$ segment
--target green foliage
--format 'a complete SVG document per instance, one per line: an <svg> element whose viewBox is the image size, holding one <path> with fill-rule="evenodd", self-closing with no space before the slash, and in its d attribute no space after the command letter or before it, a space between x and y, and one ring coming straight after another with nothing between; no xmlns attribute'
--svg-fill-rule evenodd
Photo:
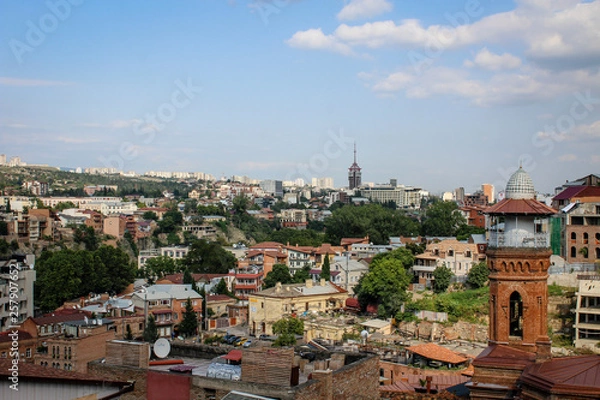
<svg viewBox="0 0 600 400"><path fill-rule="evenodd" d="M148 342L152 343L159 339L159 335L158 330L156 325L156 321L151 313L148 317L147 321L146 326L143 333L143 341Z"/></svg>
<svg viewBox="0 0 600 400"><path fill-rule="evenodd" d="M218 284L217 284L213 290L215 294L219 294L223 295L232 296L232 294L228 289L225 279L221 279Z"/></svg>
<svg viewBox="0 0 600 400"><path fill-rule="evenodd" d="M330 217L325 220L326 236L327 242L339 244L341 239L345 237L364 237L368 235L371 241L375 244L383 244L387 243L390 236L413 236L418 234L419 228L418 223L409 217L402 211L385 208L379 204L367 204L360 206L346 206L336 209Z"/></svg>
<svg viewBox="0 0 600 400"><path fill-rule="evenodd" d="M384 260L395 260L400 261L403 267L407 270L414 265L415 258L410 250L406 248L401 247L391 251L377 254L372 261L372 265Z"/></svg>
<svg viewBox="0 0 600 400"><path fill-rule="evenodd" d="M311 266L307 263L299 270L297 270L293 276L293 283L303 283L308 279L310 279L310 274Z"/></svg>
<svg viewBox="0 0 600 400"><path fill-rule="evenodd" d="M329 281L331 277L331 272L330 265L329 254L327 253L324 258L323 264L322 265L320 277L321 279L325 279L325 281Z"/></svg>
<svg viewBox="0 0 600 400"><path fill-rule="evenodd" d="M119 249L108 246L102 246L94 251L75 250L63 249L55 252L43 251L36 264L37 278L35 283L36 295L36 304L44 311L51 311L62 305L64 301L86 295L91 292L98 293L106 292L115 294L120 292L135 279L135 267L130 261L128 255Z"/></svg>
<svg viewBox="0 0 600 400"><path fill-rule="evenodd" d="M8 225L6 221L0 221L0 235L3 236L8 235Z"/></svg>
<svg viewBox="0 0 600 400"><path fill-rule="evenodd" d="M362 277L354 290L363 308L370 304L382 304L385 308L385 314L388 316L395 316L400 309L402 305L408 298L406 290L412 279L405 268L402 261L394 257L390 257L376 260L374 259L369 268L369 272Z"/></svg>
<svg viewBox="0 0 600 400"><path fill-rule="evenodd" d="M89 226L81 225L76 228L74 235L74 241L79 244L82 243L85 245L85 249L89 251L93 251L97 249L100 242L93 227Z"/></svg>
<svg viewBox="0 0 600 400"><path fill-rule="evenodd" d="M317 247L323 244L325 239L325 234L317 232L311 229L300 230L288 228L282 228L284 229L276 230L269 234L268 240L286 244L304 246L312 246Z"/></svg>
<svg viewBox="0 0 600 400"><path fill-rule="evenodd" d="M464 224L465 225L460 225L456 232L456 236L457 240L461 241L468 240L472 234L485 234L486 230L483 228L473 226Z"/></svg>
<svg viewBox="0 0 600 400"><path fill-rule="evenodd" d="M130 324L128 324L127 323L126 328L125 340L133 340L133 335L132 330Z"/></svg>
<svg viewBox="0 0 600 400"><path fill-rule="evenodd" d="M183 216L180 212L175 209L171 209L165 213L162 220L157 223L159 228L154 232L161 233L167 233L167 234L171 233L176 232L183 222Z"/></svg>
<svg viewBox="0 0 600 400"><path fill-rule="evenodd" d="M167 256L158 256L147 259L144 267L140 269L141 276L146 279L151 283L153 283L167 275L173 274L179 272L180 269L175 260Z"/></svg>
<svg viewBox="0 0 600 400"><path fill-rule="evenodd" d="M66 209L77 208L77 207L73 202L69 201L65 202L59 202L54 208L55 211L61 212L65 210Z"/></svg>
<svg viewBox="0 0 600 400"><path fill-rule="evenodd" d="M426 248L426 244L424 243L416 244L418 243L407 243L405 247L406 249L410 250L413 255L423 254Z"/></svg>
<svg viewBox="0 0 600 400"><path fill-rule="evenodd" d="M137 245L131 233L127 230L126 230L124 234L124 238L129 244L131 248L131 249L136 257L138 256L139 252Z"/></svg>
<svg viewBox="0 0 600 400"><path fill-rule="evenodd" d="M274 287L278 281L283 284L291 283L293 279L289 271L289 268L284 264L275 264L272 269L263 280L263 288L267 288Z"/></svg>
<svg viewBox="0 0 600 400"><path fill-rule="evenodd" d="M469 271L467 279L467 283L470 287L475 289L480 288L485 286L488 280L489 274L489 270L486 262L484 261L472 266L471 270Z"/></svg>
<svg viewBox="0 0 600 400"><path fill-rule="evenodd" d="M156 213L152 211L145 211L142 216L143 219L146 220L151 220L158 221L158 217Z"/></svg>
<svg viewBox="0 0 600 400"><path fill-rule="evenodd" d="M477 289L438 294L433 296L425 296L419 300L407 302L405 309L405 314L412 314L416 311L425 310L437 312L448 312L450 322L455 322L459 319L474 323L480 323L479 319L489 313L489 290L488 286Z"/></svg>
<svg viewBox="0 0 600 400"><path fill-rule="evenodd" d="M289 318L284 318L275 322L272 327L273 333L279 335L277 339L273 343L274 346L293 346L296 342L296 335L302 335L304 332L304 322L298 318L292 317L287 317Z"/></svg>
<svg viewBox="0 0 600 400"><path fill-rule="evenodd" d="M223 206L222 205L216 206L218 205L200 205L198 206L197 207L197 214L200 215L217 215L226 216L226 212Z"/></svg>
<svg viewBox="0 0 600 400"><path fill-rule="evenodd" d="M436 267L436 268L433 272L434 281L433 282L433 291L436 293L441 293L446 291L450 285L451 279L454 275L451 270L444 265Z"/></svg>
<svg viewBox="0 0 600 400"><path fill-rule="evenodd" d="M559 286L556 282L551 283L553 284L548 285L548 295L551 296L563 296L564 292L563 287Z"/></svg>
<svg viewBox="0 0 600 400"><path fill-rule="evenodd" d="M228 251L222 248L222 246L215 242L210 242L203 240L195 240L192 244L188 253L182 261L183 265L190 269L190 272L197 273L226 273L235 267L237 261L234 255Z"/></svg>
<svg viewBox="0 0 600 400"><path fill-rule="evenodd" d="M421 227L422 234L430 236L455 236L457 231L462 225L466 225L467 221L461 213L456 203L448 201L436 201L426 208Z"/></svg>
<svg viewBox="0 0 600 400"><path fill-rule="evenodd" d="M193 309L192 303L189 297L186 302L185 309L182 316L182 322L178 325L179 333L186 337L196 334L198 327L198 318L196 313Z"/></svg>

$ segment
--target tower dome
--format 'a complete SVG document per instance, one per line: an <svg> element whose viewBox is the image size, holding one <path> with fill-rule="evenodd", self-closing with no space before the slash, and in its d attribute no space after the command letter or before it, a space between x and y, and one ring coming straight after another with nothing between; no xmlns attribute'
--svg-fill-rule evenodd
<svg viewBox="0 0 600 400"><path fill-rule="evenodd" d="M535 192L534 188L533 183L529 175L520 167L510 178L506 186L505 195L506 199L535 199Z"/></svg>

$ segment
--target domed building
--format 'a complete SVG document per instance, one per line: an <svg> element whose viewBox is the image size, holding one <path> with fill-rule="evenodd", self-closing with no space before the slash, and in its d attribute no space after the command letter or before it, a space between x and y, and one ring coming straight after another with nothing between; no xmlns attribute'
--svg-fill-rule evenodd
<svg viewBox="0 0 600 400"><path fill-rule="evenodd" d="M535 199L535 191L531 178L521 167L510 178L506 186L505 199L483 211L488 215L489 244L486 252L490 284L488 347L473 361L474 373L472 380L468 385L471 399L600 399L600 356L573 357L551 359L551 343L547 329L548 295L547 281L551 254L548 218L558 212Z"/></svg>

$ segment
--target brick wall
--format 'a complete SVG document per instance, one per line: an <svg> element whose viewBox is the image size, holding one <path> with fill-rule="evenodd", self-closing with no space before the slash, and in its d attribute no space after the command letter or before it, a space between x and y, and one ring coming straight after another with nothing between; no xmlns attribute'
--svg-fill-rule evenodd
<svg viewBox="0 0 600 400"><path fill-rule="evenodd" d="M146 382L147 384L147 370L143 369L125 366L111 365L95 361L88 364L88 373L103 378L124 381L135 381L134 391L121 395L120 400L145 400L147 397Z"/></svg>

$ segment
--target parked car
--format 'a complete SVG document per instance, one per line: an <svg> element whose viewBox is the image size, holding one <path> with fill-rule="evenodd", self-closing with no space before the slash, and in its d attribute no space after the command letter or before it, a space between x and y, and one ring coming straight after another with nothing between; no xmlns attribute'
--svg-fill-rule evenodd
<svg viewBox="0 0 600 400"><path fill-rule="evenodd" d="M239 347L240 346L241 346L249 339L240 337L235 342L234 340L234 345Z"/></svg>
<svg viewBox="0 0 600 400"><path fill-rule="evenodd" d="M223 336L222 341L224 343L228 343L228 340L236 336L231 334L225 334L227 335Z"/></svg>
<svg viewBox="0 0 600 400"><path fill-rule="evenodd" d="M249 339L244 342L246 343L243 343L243 347L246 348L250 347L252 345L252 341L253 340Z"/></svg>
<svg viewBox="0 0 600 400"><path fill-rule="evenodd" d="M233 335L233 336L229 338L226 342L228 344L234 344L236 340L240 339L240 337L235 335Z"/></svg>

